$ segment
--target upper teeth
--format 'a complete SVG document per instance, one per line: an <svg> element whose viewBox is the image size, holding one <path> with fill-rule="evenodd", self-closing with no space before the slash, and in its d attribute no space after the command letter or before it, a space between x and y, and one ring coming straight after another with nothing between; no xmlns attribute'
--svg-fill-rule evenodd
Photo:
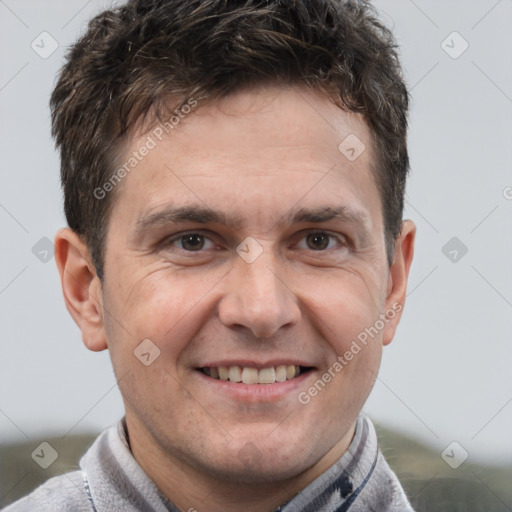
<svg viewBox="0 0 512 512"><path fill-rule="evenodd" d="M218 367L211 367L203 368L204 373L215 379L234 382L248 384L272 384L276 382L281 382L292 379L300 374L300 367L292 365L281 365L274 367L270 367L259 369L252 367L231 366L227 367L222 366Z"/></svg>

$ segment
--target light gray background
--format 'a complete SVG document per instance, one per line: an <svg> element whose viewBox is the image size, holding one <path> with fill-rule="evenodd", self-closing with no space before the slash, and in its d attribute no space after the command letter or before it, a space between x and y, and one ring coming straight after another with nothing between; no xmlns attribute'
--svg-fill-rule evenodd
<svg viewBox="0 0 512 512"><path fill-rule="evenodd" d="M412 170L407 193L407 216L417 222L418 238L404 317L394 342L385 350L381 373L365 409L373 418L426 442L440 451L455 439L474 460L510 462L512 451L512 342L512 187L512 91L512 2L508 0L414 0L377 1L385 22L394 27L413 99L409 142ZM0 0L0 173L0 231L1 235L0 298L1 355L0 360L0 441L20 441L43 435L98 431L115 422L122 414L122 405L107 353L89 353L82 344L80 333L65 309L54 259L43 264L32 252L33 246L65 224L58 175L59 161L51 140L48 101L66 47L83 31L89 18L111 2L92 0ZM50 57L43 59L31 47L32 40L42 46L40 33L47 30L60 46ZM441 250L454 235L469 249L453 263ZM465 43L451 32L457 31L470 46L456 60L445 52L459 53Z"/></svg>

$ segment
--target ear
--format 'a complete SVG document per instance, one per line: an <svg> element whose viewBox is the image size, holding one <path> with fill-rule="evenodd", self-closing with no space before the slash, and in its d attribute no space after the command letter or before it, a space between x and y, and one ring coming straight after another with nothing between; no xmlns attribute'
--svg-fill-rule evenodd
<svg viewBox="0 0 512 512"><path fill-rule="evenodd" d="M101 283L97 275L88 250L85 244L79 236L69 228L62 228L55 237L55 257L61 280L62 289L66 306L69 312L81 331L83 341L87 348L93 351L100 351L107 348L103 318L102 295Z"/></svg>
<svg viewBox="0 0 512 512"><path fill-rule="evenodd" d="M386 345L392 341L401 317L406 297L407 284L409 272L413 257L416 228L412 221L407 220L402 223L402 229L400 235L395 243L394 258L393 262L390 267L387 293L386 300L386 321L383 338L383 344Z"/></svg>

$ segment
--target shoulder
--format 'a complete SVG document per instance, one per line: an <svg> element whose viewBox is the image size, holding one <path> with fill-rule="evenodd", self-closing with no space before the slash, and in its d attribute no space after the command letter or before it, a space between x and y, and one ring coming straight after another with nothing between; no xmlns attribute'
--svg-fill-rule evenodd
<svg viewBox="0 0 512 512"><path fill-rule="evenodd" d="M2 512L90 512L94 510L89 501L85 488L81 471L77 471L52 478L36 489L30 494L2 510Z"/></svg>

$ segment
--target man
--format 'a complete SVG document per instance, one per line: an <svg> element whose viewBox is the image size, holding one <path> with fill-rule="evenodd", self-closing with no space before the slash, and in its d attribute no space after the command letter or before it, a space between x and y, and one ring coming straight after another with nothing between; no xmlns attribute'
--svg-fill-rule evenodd
<svg viewBox="0 0 512 512"><path fill-rule="evenodd" d="M109 350L127 415L118 425L102 433L80 462L80 470L53 479L7 510L112 511L396 511L412 510L396 478L381 455L373 426L361 411L376 379L383 346L391 342L402 312L415 235L413 223L401 220L408 161L406 143L407 97L391 34L378 21L367 2L353 0L249 1L131 0L125 5L98 15L70 52L51 100L54 137L61 152L65 210L69 226L56 235L56 256L66 304L90 351Z"/></svg>

